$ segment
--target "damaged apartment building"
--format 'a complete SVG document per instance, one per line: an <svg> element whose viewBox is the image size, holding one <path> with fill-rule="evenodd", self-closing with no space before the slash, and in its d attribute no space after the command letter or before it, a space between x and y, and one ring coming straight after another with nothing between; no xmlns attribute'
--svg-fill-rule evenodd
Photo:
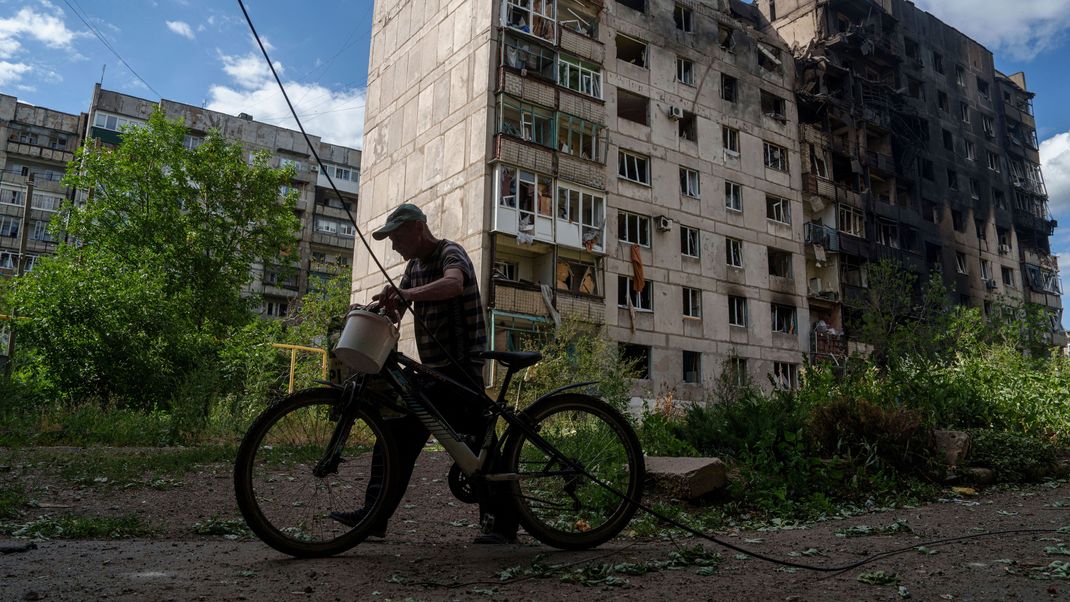
<svg viewBox="0 0 1070 602"><path fill-rule="evenodd" d="M434 234L462 243L475 263L487 307L490 344L497 350L516 349L547 326L570 318L601 325L641 370L634 394L701 398L701 388L722 375L790 388L795 382L809 335L802 179L791 52L776 36L759 32L760 14L749 6L718 1L610 0L468 0L427 4L408 0L376 0L373 22L359 224L373 230L399 202L413 202L424 208ZM366 254L358 252L353 263L358 302L378 291L384 280ZM394 275L404 264L383 242L373 247Z"/></svg>
<svg viewBox="0 0 1070 602"><path fill-rule="evenodd" d="M802 195L805 213L805 262L811 320L823 326L811 336L810 351L817 357L836 357L846 352L845 325L867 286L867 264L886 258L896 260L919 275L919 284L937 269L957 303L990 310L995 302L1030 303L1045 307L1050 318L1052 345L1064 345L1058 266L1048 243L1056 224L1049 212L1039 159L1036 126L1024 74L1005 75L994 69L991 51L905 0L759 0L756 4L765 21L764 31L775 31L792 50L797 62L797 94L802 162Z"/></svg>
<svg viewBox="0 0 1070 602"><path fill-rule="evenodd" d="M853 302L866 296L868 265L883 258L896 259L925 279L938 268L957 302L985 308L1003 298L1040 304L1050 311L1055 344L1062 340L1058 272L1048 241L1055 224L1047 210L1030 101L1023 75L1005 76L994 69L991 52L908 2L897 0L512 0L440 2L436 11L410 0L376 0L373 23L359 224L374 229L399 202L415 202L427 212L433 233L464 244L479 271L493 349L517 349L547 326L572 317L603 326L642 372L633 393L700 399L700 387L723 375L772 386L794 386L802 358L844 360L849 350ZM378 291L384 282L369 258L358 252L353 266L357 301ZM383 242L374 248L396 275L404 264Z"/></svg>
<svg viewBox="0 0 1070 602"><path fill-rule="evenodd" d="M88 117L87 141L99 140L103 144L118 144L122 127L145 123L157 107L171 120L181 119L189 130L185 143L191 148L197 147L209 130L218 130L227 141L241 143L250 154L264 149L272 156L268 163L274 167L294 166L292 182L279 190L281 196L296 188L299 193L296 209L301 225L295 252L289 261L273 265L256 265L253 269L253 281L248 292L262 296L261 312L267 316L284 317L295 299L342 271L350 269L355 232L343 206L344 202L352 212L357 202L361 151L321 141L316 135L310 137L343 199L336 197L325 174L321 173L300 131L256 121L246 113L234 116L164 99L157 102L103 89L98 84L95 88Z"/></svg>

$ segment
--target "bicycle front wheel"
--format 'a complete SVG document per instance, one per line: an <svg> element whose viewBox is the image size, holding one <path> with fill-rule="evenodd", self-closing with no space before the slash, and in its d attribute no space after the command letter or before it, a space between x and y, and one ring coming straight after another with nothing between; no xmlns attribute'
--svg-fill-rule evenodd
<svg viewBox="0 0 1070 602"><path fill-rule="evenodd" d="M328 456L328 449L342 414L342 399L339 390L323 388L299 391L271 406L256 419L243 439L236 458L234 479L237 503L250 529L263 541L280 552L298 557L319 557L337 554L356 545L370 533L389 494L386 490L396 454L393 439L384 436L381 417L359 408L340 454L333 462ZM329 517L332 511L350 511L363 506L368 511L356 526L347 526ZM379 493L370 505L365 503L366 492L374 474ZM377 465L373 465L373 450L379 444L384 452Z"/></svg>
<svg viewBox="0 0 1070 602"><path fill-rule="evenodd" d="M564 460L555 457L544 444L514 427L503 448L505 473L516 473L516 480L509 483L522 526L540 542L563 549L583 549L596 546L612 538L625 527L635 512L642 493L644 462L641 447L635 432L621 414L600 399L581 394L562 394L541 400L523 412L520 418L533 427L543 441L563 456Z"/></svg>

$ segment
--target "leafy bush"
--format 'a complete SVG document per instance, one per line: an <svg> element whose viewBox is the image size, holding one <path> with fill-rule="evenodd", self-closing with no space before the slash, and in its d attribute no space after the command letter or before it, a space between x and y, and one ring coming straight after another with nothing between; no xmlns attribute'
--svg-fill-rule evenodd
<svg viewBox="0 0 1070 602"><path fill-rule="evenodd" d="M885 408L864 399L842 395L814 408L808 419L808 434L813 437L820 452L826 457L842 457L852 464L880 468L893 468L897 470L908 470L921 467L928 463L928 431L923 424L923 417L919 412L902 406Z"/></svg>
<svg viewBox="0 0 1070 602"><path fill-rule="evenodd" d="M511 384L508 399L516 399L521 408L540 395L559 386L576 382L597 380L594 386L598 395L608 403L622 412L626 410L631 396L632 377L636 374L636 367L622 358L618 345L605 335L604 328L572 320L564 320L558 328L546 332L541 341L536 338L528 348L542 353L542 361L518 374Z"/></svg>
<svg viewBox="0 0 1070 602"><path fill-rule="evenodd" d="M986 429L973 429L969 431L971 439L971 447L967 460L971 465L984 467L992 469L996 480L1003 482L1016 482L1036 480L1056 458L1056 449L1052 444L1024 434Z"/></svg>

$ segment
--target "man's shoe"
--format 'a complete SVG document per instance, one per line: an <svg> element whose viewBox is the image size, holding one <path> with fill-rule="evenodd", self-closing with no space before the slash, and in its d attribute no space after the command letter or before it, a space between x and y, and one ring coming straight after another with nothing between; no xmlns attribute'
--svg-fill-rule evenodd
<svg viewBox="0 0 1070 602"><path fill-rule="evenodd" d="M329 517L338 522L350 527L354 527L363 520L367 513L362 507L356 510L347 512L330 512ZM382 525L372 529L368 535L372 537L385 538L386 532L386 526Z"/></svg>
<svg viewBox="0 0 1070 602"><path fill-rule="evenodd" d="M476 537L472 543L477 544L502 545L510 544L514 544L518 543L516 535L509 536L499 533L492 532L488 533L484 533Z"/></svg>

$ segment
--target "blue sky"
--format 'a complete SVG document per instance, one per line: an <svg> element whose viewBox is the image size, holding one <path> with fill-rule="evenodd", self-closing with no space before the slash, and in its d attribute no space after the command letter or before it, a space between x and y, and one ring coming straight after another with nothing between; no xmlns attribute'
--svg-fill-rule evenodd
<svg viewBox="0 0 1070 602"><path fill-rule="evenodd" d="M94 84L103 77L103 87L154 100L160 97L231 113L248 112L261 121L295 127L245 22L236 0L1 0L0 5L0 91L26 102L76 114L88 108ZM360 147L373 0L315 0L309 3L283 0L246 0L247 7L276 64L306 128L332 142ZM96 36L95 29L144 81L140 81Z"/></svg>
<svg viewBox="0 0 1070 602"><path fill-rule="evenodd" d="M261 121L295 127L234 0L0 0L0 92L17 96L22 101L72 113L84 112L105 64L104 87L151 99L165 98L235 114L245 111ZM996 67L1007 74L1025 70L1030 89L1037 93L1035 108L1043 167L1052 211L1061 224L1052 240L1054 252L1061 257L1064 292L1070 289L1070 0L916 0L916 4L986 45L996 56ZM246 4L278 67L307 129L332 142L360 148L373 0L247 0ZM141 76L143 84L98 38L93 29Z"/></svg>

